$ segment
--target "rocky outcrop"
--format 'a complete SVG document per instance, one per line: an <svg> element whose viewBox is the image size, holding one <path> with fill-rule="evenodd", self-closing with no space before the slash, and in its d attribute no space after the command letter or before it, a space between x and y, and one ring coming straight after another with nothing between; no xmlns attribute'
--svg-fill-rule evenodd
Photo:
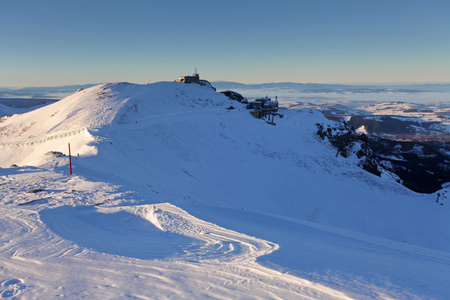
<svg viewBox="0 0 450 300"><path fill-rule="evenodd" d="M247 98L244 97L240 94L236 92L229 90L224 91L220 92L232 100L235 100L242 103L248 103L248 102Z"/></svg>

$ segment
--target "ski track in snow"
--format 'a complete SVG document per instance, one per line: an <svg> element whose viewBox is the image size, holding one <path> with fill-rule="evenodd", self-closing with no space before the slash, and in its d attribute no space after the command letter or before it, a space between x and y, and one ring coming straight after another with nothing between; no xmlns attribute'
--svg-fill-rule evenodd
<svg viewBox="0 0 450 300"><path fill-rule="evenodd" d="M195 238L205 242L198 250L186 253L187 259L191 261L207 262L231 262L241 264L249 264L254 263L259 256L266 255L278 249L278 245L256 238L250 237L243 234L222 228L214 224L200 220L190 215L183 210L175 206L168 203L164 203L148 206L138 206L131 210L126 207L122 209L131 211L142 216L147 220L151 222L157 227L166 232L171 232Z"/></svg>
<svg viewBox="0 0 450 300"><path fill-rule="evenodd" d="M2 193L5 197L0 208L0 231L4 233L0 237L0 295L4 298L22 295L29 299L53 298L57 297L78 298L86 297L158 299L165 298L211 298L232 299L241 298L264 299L349 299L342 293L291 275L266 268L256 263L256 259L279 248L276 244L220 227L192 216L180 208L168 203L141 205L121 205L120 197L107 203L112 206L71 206L81 204L81 199L92 198L92 203L99 202L105 195L91 191L92 183L79 178L70 179L64 176L44 171L34 170L14 175L2 176ZM107 254L79 245L75 242L60 237L81 234L85 236L90 233L83 231L86 222L82 219L85 211L95 212L95 219L87 219L96 227L102 228L105 216L112 215L122 228L128 226L134 216L151 224L164 235L169 233L187 236L199 241L192 246L187 245L183 254L162 259L152 260ZM36 202L19 206L34 195L27 194L26 182L46 188L40 193L48 193L51 186L52 200L46 203ZM101 235L108 239L117 228L108 223ZM78 202L74 191L68 195L65 191L76 186L78 195L83 194ZM107 189L114 194L114 188L97 182ZM111 246L119 246L120 241L109 241ZM47 182L39 180L46 175L50 177ZM127 212L124 217L119 212Z"/></svg>

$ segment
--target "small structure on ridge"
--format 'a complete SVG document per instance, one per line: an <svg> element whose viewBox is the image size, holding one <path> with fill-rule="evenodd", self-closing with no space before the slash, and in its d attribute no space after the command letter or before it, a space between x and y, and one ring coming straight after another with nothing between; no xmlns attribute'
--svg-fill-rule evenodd
<svg viewBox="0 0 450 300"><path fill-rule="evenodd" d="M266 122L272 125L276 125L274 122L274 117L276 116L283 117L283 115L278 113L278 105L277 96L274 102L266 96L265 98L260 98L247 104L247 109L254 109L250 112L255 118L259 118L263 119L267 118Z"/></svg>
<svg viewBox="0 0 450 300"><path fill-rule="evenodd" d="M177 82L181 82L190 84L191 83L195 83L200 85L203 86L213 88L211 89L216 90L211 84L210 82L204 79L200 79L199 75L197 71L197 68L195 68L195 71L193 75L180 76L179 78L174 81Z"/></svg>
<svg viewBox="0 0 450 300"><path fill-rule="evenodd" d="M193 75L192 76L188 75L184 76L180 76L177 80L175 80L176 82L193 83L200 83L200 80L199 75L197 71L197 68L195 68L195 71Z"/></svg>
<svg viewBox="0 0 450 300"><path fill-rule="evenodd" d="M193 83L199 83L200 79L199 78L199 74L194 74L191 76L189 75L185 76L181 76L176 80L175 80L176 82Z"/></svg>

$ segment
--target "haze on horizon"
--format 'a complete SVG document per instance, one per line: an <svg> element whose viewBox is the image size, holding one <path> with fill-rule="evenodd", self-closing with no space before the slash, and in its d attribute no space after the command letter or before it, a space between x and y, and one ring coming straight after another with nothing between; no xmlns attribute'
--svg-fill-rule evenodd
<svg viewBox="0 0 450 300"><path fill-rule="evenodd" d="M442 0L420 1L335 1L331 0L315 1L240 1L214 2L203 0L193 2L179 1L93 1L17 0L1 2L0 10L0 86L20 87L29 86L51 86L103 82L129 81L139 83L173 80L180 75L191 74L197 66L201 76L211 81L221 80L248 83L281 82L349 83L439 83L450 82L450 21L448 17L450 2Z"/></svg>

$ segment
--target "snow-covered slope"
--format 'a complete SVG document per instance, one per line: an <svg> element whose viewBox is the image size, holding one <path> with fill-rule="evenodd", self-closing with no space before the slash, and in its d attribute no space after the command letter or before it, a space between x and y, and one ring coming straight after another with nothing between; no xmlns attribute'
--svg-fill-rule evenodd
<svg viewBox="0 0 450 300"><path fill-rule="evenodd" d="M29 294L30 299L39 295L81 297L113 297L183 298L190 297L245 298L251 293L256 298L379 298L442 297L450 292L442 280L450 269L450 241L448 207L435 203L436 195L417 195L387 178L380 178L363 171L352 161L336 156L335 151L315 137L316 123L328 123L321 113L313 110L283 110L284 117L274 127L254 118L239 104L209 88L193 84L162 82L148 85L138 85L125 83L100 85L76 93L56 103L25 114L12 116L0 124L0 166L4 168L14 164L21 167L0 170L3 228L0 262L7 267L2 270L4 292ZM68 153L68 142L71 146L74 176L68 176L68 157L48 153ZM91 267L77 276L69 275L65 268L81 269L87 266ZM44 190L36 193L25 193L36 188ZM29 243L30 238L36 241L32 248Z"/></svg>
<svg viewBox="0 0 450 300"><path fill-rule="evenodd" d="M11 107L0 103L0 122L1 122L9 116L16 114L19 114L27 112L38 108L43 106L44 105L39 105L32 107L28 107L24 108L20 107Z"/></svg>

